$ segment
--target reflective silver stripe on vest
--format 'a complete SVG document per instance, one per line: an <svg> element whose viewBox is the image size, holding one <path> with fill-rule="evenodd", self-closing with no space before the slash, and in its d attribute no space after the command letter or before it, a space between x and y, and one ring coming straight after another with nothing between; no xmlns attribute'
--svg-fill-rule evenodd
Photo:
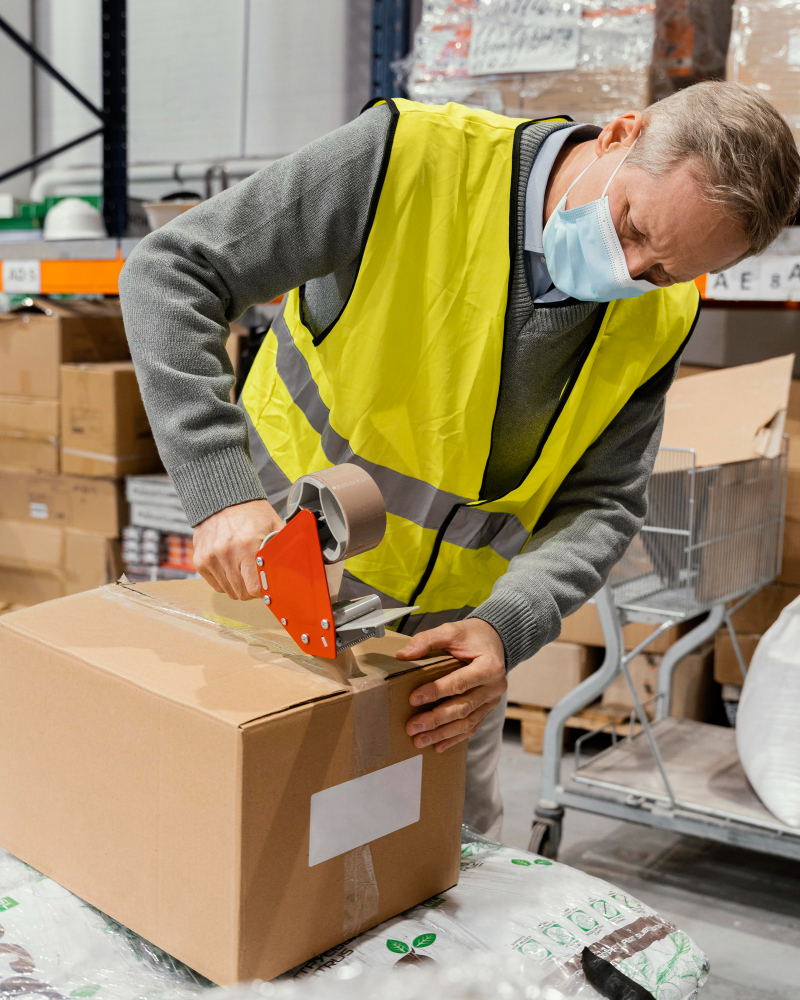
<svg viewBox="0 0 800 1000"><path fill-rule="evenodd" d="M348 441L330 426L330 411L322 399L305 358L296 345L287 326L282 309L271 325L277 340L276 364L278 372L292 399L321 438L323 452L332 464L351 462L363 468L374 478L380 489L388 512L428 529L437 530L456 505L468 503L469 498L438 489L426 482L369 461L354 453ZM503 558L509 560L519 553L529 537L529 533L515 516L465 506L458 511L444 536L447 541L464 548L476 549L489 545ZM251 437L251 454L261 456L255 463L269 496L275 491L283 502L288 492L288 481L271 457L252 424L248 421ZM258 445L253 442L253 435L258 439Z"/></svg>
<svg viewBox="0 0 800 1000"><path fill-rule="evenodd" d="M270 503L280 515L284 515L286 502L290 488L292 484L272 458L259 435L241 398L238 404L245 413L250 449L250 456Z"/></svg>

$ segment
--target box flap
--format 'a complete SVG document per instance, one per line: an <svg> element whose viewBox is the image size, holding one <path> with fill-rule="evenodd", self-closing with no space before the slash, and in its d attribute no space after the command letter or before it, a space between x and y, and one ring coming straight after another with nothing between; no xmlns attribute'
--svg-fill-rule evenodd
<svg viewBox="0 0 800 1000"><path fill-rule="evenodd" d="M261 601L236 602L214 592L203 580L197 579L138 585L112 585L1 616L0 628L8 628L65 651L87 663L149 691L238 727L254 720L308 702L351 691L350 687L338 677L333 663L302 654ZM422 662L399 662L393 654L407 640L389 633L385 638L361 644L357 650L358 665L367 673L376 668L390 674L417 669ZM423 661L427 665L444 656Z"/></svg>
<svg viewBox="0 0 800 1000"><path fill-rule="evenodd" d="M723 369L677 379L667 394L662 446L695 449L697 466L722 464L762 457L775 457L780 451L785 424L794 358L793 354L753 364Z"/></svg>

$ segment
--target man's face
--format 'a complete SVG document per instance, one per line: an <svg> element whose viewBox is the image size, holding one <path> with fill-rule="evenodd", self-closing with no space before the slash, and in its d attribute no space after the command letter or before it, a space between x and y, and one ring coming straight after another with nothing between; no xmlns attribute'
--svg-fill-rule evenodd
<svg viewBox="0 0 800 1000"><path fill-rule="evenodd" d="M683 164L660 177L652 177L640 167L626 162L613 179L607 193L612 217L632 279L645 279L660 286L691 280L704 273L725 267L747 251L748 243L740 227L726 216L721 206L710 203L704 198L693 177L688 164ZM567 207L572 208L601 197L603 189L630 146L615 142L587 171L569 194Z"/></svg>

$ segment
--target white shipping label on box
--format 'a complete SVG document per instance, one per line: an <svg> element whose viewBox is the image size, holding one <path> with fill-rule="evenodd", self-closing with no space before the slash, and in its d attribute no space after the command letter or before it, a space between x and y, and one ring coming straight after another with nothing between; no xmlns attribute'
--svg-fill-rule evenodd
<svg viewBox="0 0 800 1000"><path fill-rule="evenodd" d="M418 755L409 759L313 794L310 801L309 868L418 822L420 817L422 769L423 755Z"/></svg>
<svg viewBox="0 0 800 1000"><path fill-rule="evenodd" d="M800 301L800 256L792 255L767 255L748 259L720 273L707 275L705 297L711 299L748 301Z"/></svg>
<svg viewBox="0 0 800 1000"><path fill-rule="evenodd" d="M41 292L41 262L37 260L3 260L2 265L2 291L7 294L32 294Z"/></svg>
<svg viewBox="0 0 800 1000"><path fill-rule="evenodd" d="M495 0L490 4L481 4L473 20L468 63L470 76L501 73L554 71L574 69L578 63L580 36L580 5L572 0Z"/></svg>

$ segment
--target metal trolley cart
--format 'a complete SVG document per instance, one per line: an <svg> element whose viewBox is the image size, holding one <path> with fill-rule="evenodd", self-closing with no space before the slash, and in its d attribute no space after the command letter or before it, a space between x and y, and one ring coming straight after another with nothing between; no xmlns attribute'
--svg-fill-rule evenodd
<svg viewBox="0 0 800 1000"><path fill-rule="evenodd" d="M567 807L800 859L800 831L781 824L755 797L738 759L734 730L669 716L673 674L678 662L726 624L743 674L746 670L730 616L780 572L787 476L787 441L778 456L697 469L692 449L661 448L648 488L649 507L646 522L605 586L595 597L607 649L602 666L560 701L550 712L544 736L542 791L533 822L530 850L555 858L559 845L564 812ZM619 741L612 723L581 737L576 746L576 768L568 783L561 780L562 735L568 718L594 702L621 672L629 685L634 705L628 737ZM676 624L702 615L706 617L668 649L660 665L657 695L643 705L632 684L628 665L655 637ZM655 626L647 640L625 653L621 628L629 621ZM580 749L586 738L610 729L613 746L581 764ZM653 701L655 721L649 722L646 707Z"/></svg>

